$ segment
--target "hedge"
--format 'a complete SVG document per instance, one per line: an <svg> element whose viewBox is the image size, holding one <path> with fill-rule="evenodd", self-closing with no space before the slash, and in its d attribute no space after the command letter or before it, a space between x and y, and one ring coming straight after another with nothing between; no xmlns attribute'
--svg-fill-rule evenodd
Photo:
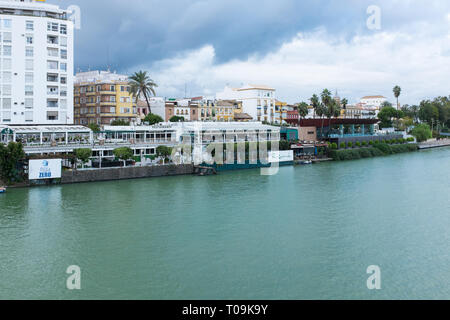
<svg viewBox="0 0 450 320"><path fill-rule="evenodd" d="M376 157L381 156L393 154L409 152L416 151L418 148L416 144L393 145L389 145L384 143L375 144L373 148L348 149L344 150L334 150L330 151L329 155L333 160L338 161L354 160L364 158Z"/></svg>

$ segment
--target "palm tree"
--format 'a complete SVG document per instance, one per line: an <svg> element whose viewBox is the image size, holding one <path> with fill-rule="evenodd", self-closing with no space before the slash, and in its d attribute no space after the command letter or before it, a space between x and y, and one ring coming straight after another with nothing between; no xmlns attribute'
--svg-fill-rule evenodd
<svg viewBox="0 0 450 320"><path fill-rule="evenodd" d="M148 76L146 71L135 72L131 77L130 75L129 79L130 91L134 98L136 98L136 102L138 101L139 97L144 96L148 106L149 114L151 114L151 109L149 101L149 98L151 95L156 96L155 88L159 86Z"/></svg>
<svg viewBox="0 0 450 320"><path fill-rule="evenodd" d="M348 101L345 97L343 100L342 98L341 104L343 109L345 110L347 105L348 105ZM344 113L345 115L346 118L346 113Z"/></svg>
<svg viewBox="0 0 450 320"><path fill-rule="evenodd" d="M317 112L320 106L320 103L319 98L315 93L310 100L312 106L314 111L314 119L315 117Z"/></svg>
<svg viewBox="0 0 450 320"><path fill-rule="evenodd" d="M331 108L334 101L332 98L332 94L331 93L328 89L324 89L321 94L322 108L323 108L322 113L322 135L323 137L323 132L324 120L323 116L328 116L326 115L332 114L332 112Z"/></svg>
<svg viewBox="0 0 450 320"><path fill-rule="evenodd" d="M399 108L399 99L398 99L401 93L401 88L399 86L395 86L393 89L394 95L396 97L397 101L397 111Z"/></svg>
<svg viewBox="0 0 450 320"><path fill-rule="evenodd" d="M298 104L297 108L299 116L299 121L307 116L309 112L308 108L308 104L304 102Z"/></svg>

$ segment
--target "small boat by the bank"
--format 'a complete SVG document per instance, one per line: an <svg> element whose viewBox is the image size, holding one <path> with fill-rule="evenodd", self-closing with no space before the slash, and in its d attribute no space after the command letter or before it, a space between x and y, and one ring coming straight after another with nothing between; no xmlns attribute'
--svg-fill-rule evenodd
<svg viewBox="0 0 450 320"><path fill-rule="evenodd" d="M6 193L6 187L0 187L0 195L2 193Z"/></svg>
<svg viewBox="0 0 450 320"><path fill-rule="evenodd" d="M308 165L314 163L310 160L304 160L299 162L301 163L299 164L304 165Z"/></svg>

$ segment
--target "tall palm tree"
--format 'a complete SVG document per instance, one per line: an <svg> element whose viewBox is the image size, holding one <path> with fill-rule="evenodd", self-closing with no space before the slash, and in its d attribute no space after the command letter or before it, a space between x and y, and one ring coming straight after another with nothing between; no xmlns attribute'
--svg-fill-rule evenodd
<svg viewBox="0 0 450 320"><path fill-rule="evenodd" d="M322 108L322 135L323 137L323 132L324 120L323 116L326 116L333 113L331 109L334 101L331 93L328 89L324 89L321 94Z"/></svg>
<svg viewBox="0 0 450 320"><path fill-rule="evenodd" d="M298 104L297 108L299 116L299 122L308 115L309 112L308 108L308 104L304 102L300 102L302 103Z"/></svg>
<svg viewBox="0 0 450 320"><path fill-rule="evenodd" d="M401 93L401 89L398 85L393 88L394 96L396 97L397 101L397 110L399 110L399 99L398 99Z"/></svg>
<svg viewBox="0 0 450 320"><path fill-rule="evenodd" d="M341 104L343 109L345 110L348 104L348 101L345 97L343 100L342 98ZM344 112L345 116L346 118L346 112Z"/></svg>
<svg viewBox="0 0 450 320"><path fill-rule="evenodd" d="M151 95L156 96L155 88L159 86L148 76L146 71L137 71L133 75L129 77L129 82L131 94L136 98L136 104L140 96L144 96L148 106L149 114L151 114L151 109L149 101L149 98Z"/></svg>
<svg viewBox="0 0 450 320"><path fill-rule="evenodd" d="M320 103L319 98L315 93L310 100L312 106L314 111L314 119L315 117L317 112L320 106Z"/></svg>

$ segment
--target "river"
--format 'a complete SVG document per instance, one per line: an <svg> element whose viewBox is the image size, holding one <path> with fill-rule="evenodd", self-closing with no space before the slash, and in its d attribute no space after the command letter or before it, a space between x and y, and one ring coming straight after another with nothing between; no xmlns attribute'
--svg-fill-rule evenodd
<svg viewBox="0 0 450 320"><path fill-rule="evenodd" d="M439 149L363 160L281 168L276 176L261 176L259 170L234 171L206 177L185 176L20 189L10 189L0 197L0 299L450 299L450 148ZM66 285L66 270L72 264L81 268L81 290L67 290ZM366 283L369 276L365 270L372 265L380 266L381 274L381 290L368 290Z"/></svg>

